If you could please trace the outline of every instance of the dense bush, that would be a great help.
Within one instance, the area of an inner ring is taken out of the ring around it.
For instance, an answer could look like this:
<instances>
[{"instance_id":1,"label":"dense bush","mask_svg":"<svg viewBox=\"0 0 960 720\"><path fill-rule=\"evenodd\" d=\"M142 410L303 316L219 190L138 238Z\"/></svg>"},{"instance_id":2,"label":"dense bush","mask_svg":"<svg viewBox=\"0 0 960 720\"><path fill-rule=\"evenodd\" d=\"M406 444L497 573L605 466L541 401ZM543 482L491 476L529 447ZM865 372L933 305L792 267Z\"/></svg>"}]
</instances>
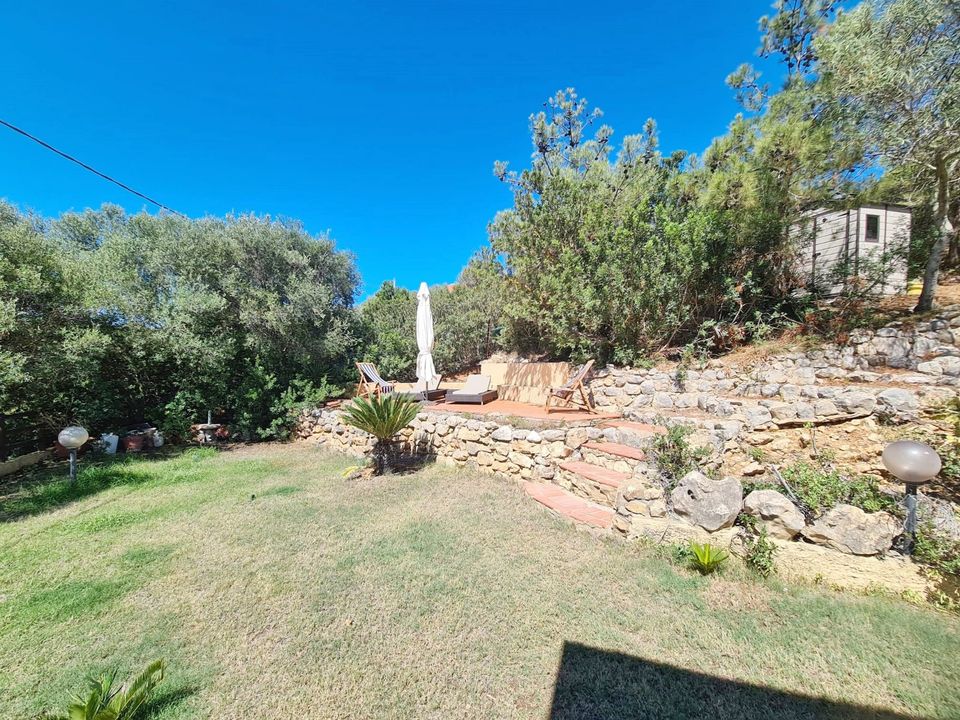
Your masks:
<instances>
[{"instance_id":1,"label":"dense bush","mask_svg":"<svg viewBox=\"0 0 960 720\"><path fill-rule=\"evenodd\" d=\"M352 259L325 237L311 237L298 224L251 216L191 220L167 215L127 214L113 206L43 222L0 204L0 335L3 369L0 373L0 412L28 412L56 429L69 421L81 422L96 432L146 419L179 436L209 411L248 438L281 435L297 396L316 396L315 389L344 380L362 338L352 304L359 279Z\"/></svg>"}]
</instances>

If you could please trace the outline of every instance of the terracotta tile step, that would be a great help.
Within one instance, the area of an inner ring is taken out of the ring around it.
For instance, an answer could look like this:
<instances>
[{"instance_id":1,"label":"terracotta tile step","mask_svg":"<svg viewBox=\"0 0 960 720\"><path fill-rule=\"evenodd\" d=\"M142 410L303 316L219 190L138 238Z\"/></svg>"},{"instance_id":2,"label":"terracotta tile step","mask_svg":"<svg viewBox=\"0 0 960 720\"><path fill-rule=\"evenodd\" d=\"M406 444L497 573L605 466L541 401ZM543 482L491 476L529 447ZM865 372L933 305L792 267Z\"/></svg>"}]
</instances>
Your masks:
<instances>
[{"instance_id":1,"label":"terracotta tile step","mask_svg":"<svg viewBox=\"0 0 960 720\"><path fill-rule=\"evenodd\" d=\"M611 420L600 423L601 428L606 427L627 430L634 434L651 436L657 434L666 434L666 429L660 426L645 423L623 420Z\"/></svg>"},{"instance_id":2,"label":"terracotta tile step","mask_svg":"<svg viewBox=\"0 0 960 720\"><path fill-rule=\"evenodd\" d=\"M581 461L570 461L558 464L560 468L576 474L600 484L615 488L620 486L624 482L630 479L629 475Z\"/></svg>"},{"instance_id":3,"label":"terracotta tile step","mask_svg":"<svg viewBox=\"0 0 960 720\"><path fill-rule=\"evenodd\" d=\"M525 492L538 502L560 514L575 521L599 528L611 528L615 512L610 508L606 508L586 501L553 484L525 481L523 486Z\"/></svg>"},{"instance_id":4,"label":"terracotta tile step","mask_svg":"<svg viewBox=\"0 0 960 720\"><path fill-rule=\"evenodd\" d=\"M618 443L590 441L584 444L582 447L614 456L639 461L645 460L645 453L641 450L635 447Z\"/></svg>"}]
</instances>

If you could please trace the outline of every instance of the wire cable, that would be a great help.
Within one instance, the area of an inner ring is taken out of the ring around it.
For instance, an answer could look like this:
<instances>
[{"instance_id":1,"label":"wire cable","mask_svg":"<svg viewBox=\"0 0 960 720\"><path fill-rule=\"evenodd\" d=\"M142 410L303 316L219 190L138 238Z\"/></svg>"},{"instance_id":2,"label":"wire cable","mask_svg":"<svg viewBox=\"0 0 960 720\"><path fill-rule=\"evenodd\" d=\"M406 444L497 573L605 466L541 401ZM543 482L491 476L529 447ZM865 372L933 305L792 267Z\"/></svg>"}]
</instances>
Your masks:
<instances>
[{"instance_id":1,"label":"wire cable","mask_svg":"<svg viewBox=\"0 0 960 720\"><path fill-rule=\"evenodd\" d=\"M98 176L143 199L161 209L184 218L188 217L184 214L179 212L140 192L81 161L65 152L60 150L22 129L0 118L0 124L22 135L45 148L76 164Z\"/></svg>"}]
</instances>

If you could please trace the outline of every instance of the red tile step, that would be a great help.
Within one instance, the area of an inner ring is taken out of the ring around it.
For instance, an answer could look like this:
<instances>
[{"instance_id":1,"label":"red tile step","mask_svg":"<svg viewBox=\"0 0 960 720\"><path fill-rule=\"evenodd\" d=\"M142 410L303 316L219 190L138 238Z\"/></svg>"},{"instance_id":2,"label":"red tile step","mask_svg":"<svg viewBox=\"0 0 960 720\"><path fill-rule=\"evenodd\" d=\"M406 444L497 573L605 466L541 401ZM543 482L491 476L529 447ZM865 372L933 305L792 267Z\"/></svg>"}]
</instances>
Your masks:
<instances>
[{"instance_id":1,"label":"red tile step","mask_svg":"<svg viewBox=\"0 0 960 720\"><path fill-rule=\"evenodd\" d=\"M614 511L610 508L603 507L584 500L578 497L554 484L524 481L524 491L539 503L572 520L598 528L608 529L612 526Z\"/></svg>"},{"instance_id":2,"label":"red tile step","mask_svg":"<svg viewBox=\"0 0 960 720\"><path fill-rule=\"evenodd\" d=\"M624 473L612 470L581 461L569 461L559 464L560 468L576 474L593 481L599 484L615 488L619 487L622 483L628 480L630 476Z\"/></svg>"},{"instance_id":3,"label":"red tile step","mask_svg":"<svg viewBox=\"0 0 960 720\"><path fill-rule=\"evenodd\" d=\"M600 427L604 427L617 428L631 431L636 434L645 435L666 434L666 429L665 427L632 421L619 420L601 422Z\"/></svg>"},{"instance_id":4,"label":"red tile step","mask_svg":"<svg viewBox=\"0 0 960 720\"><path fill-rule=\"evenodd\" d=\"M642 461L646 458L643 451L635 447L618 443L589 441L582 446L583 447L614 456L638 461Z\"/></svg>"}]
</instances>

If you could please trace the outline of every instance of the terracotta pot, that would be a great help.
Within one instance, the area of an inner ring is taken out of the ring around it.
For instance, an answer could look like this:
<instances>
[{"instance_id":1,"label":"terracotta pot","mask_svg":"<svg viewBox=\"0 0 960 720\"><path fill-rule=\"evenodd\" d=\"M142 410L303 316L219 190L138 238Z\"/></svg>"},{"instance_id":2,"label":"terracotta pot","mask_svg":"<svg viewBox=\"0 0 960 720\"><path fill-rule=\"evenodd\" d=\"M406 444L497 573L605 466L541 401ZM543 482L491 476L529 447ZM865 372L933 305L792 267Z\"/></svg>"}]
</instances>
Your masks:
<instances>
[{"instance_id":1,"label":"terracotta pot","mask_svg":"<svg viewBox=\"0 0 960 720\"><path fill-rule=\"evenodd\" d=\"M121 442L124 452L133 453L142 452L144 445L144 435L132 435L122 438Z\"/></svg>"}]
</instances>

